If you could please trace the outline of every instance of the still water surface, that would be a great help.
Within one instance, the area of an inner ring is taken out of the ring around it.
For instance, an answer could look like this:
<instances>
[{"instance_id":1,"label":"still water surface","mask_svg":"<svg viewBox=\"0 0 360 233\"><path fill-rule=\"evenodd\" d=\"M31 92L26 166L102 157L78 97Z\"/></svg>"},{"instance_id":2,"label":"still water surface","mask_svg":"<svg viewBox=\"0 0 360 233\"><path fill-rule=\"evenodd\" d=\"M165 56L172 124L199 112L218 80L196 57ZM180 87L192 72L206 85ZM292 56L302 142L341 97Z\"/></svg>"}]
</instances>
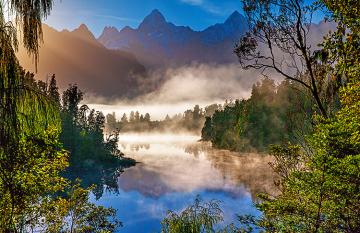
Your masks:
<instances>
[{"instance_id":1,"label":"still water surface","mask_svg":"<svg viewBox=\"0 0 360 233\"><path fill-rule=\"evenodd\" d=\"M236 221L236 214L259 214L252 204L257 193L266 191L270 193L274 191L273 183L274 175L269 168L270 156L254 154L240 154L222 150L212 149L208 143L197 142L200 137L187 135L155 134L148 135L140 134L125 134L120 137L120 147L127 157L133 158L140 163L126 170L117 178L118 192L105 191L96 203L109 207L110 206L118 210L118 216L125 226L120 228L120 232L132 233L151 232L160 232L161 226L160 222L168 210L180 211L193 202L198 194L204 202L215 199L221 201L221 207L224 212L225 225Z\"/></svg>"}]
</instances>

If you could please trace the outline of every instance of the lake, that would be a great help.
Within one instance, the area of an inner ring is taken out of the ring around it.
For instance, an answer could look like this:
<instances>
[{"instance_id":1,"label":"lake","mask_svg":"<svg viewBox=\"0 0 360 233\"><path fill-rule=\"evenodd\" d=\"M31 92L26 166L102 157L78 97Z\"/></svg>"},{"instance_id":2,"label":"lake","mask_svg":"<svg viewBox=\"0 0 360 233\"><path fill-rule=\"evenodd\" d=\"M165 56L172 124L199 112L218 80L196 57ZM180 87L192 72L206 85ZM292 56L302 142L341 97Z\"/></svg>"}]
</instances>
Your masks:
<instances>
[{"instance_id":1,"label":"lake","mask_svg":"<svg viewBox=\"0 0 360 233\"><path fill-rule=\"evenodd\" d=\"M98 204L117 209L119 218L124 225L119 231L129 233L152 232L160 232L161 226L161 220L165 217L168 210L180 211L193 203L198 194L203 201L218 200L224 213L224 226L237 220L237 214L247 214L260 215L253 205L253 200L259 192L268 192L273 193L275 189L273 184L274 176L268 164L272 159L269 155L249 154L242 154L221 150L213 149L209 143L198 142L199 136L180 134L122 134L120 138L119 147L126 156L134 159L139 163L134 167L126 169L117 179L118 191L105 190L98 200L94 201Z\"/></svg>"}]
</instances>

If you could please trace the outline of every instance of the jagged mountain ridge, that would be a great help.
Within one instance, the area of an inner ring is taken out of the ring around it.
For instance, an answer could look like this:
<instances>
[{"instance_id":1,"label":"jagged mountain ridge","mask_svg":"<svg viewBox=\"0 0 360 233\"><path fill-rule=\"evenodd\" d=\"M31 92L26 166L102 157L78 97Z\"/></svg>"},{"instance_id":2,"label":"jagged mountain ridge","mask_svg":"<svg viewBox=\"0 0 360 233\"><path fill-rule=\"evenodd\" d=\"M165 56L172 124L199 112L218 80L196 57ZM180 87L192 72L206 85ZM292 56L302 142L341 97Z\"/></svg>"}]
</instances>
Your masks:
<instances>
[{"instance_id":1,"label":"jagged mountain ridge","mask_svg":"<svg viewBox=\"0 0 360 233\"><path fill-rule=\"evenodd\" d=\"M166 66L170 66L174 65L179 66L194 62L203 63L216 63L220 64L236 62L236 58L232 51L235 44L239 39L248 29L245 17L236 11L224 22L209 27L202 31L193 31L190 27L182 26L177 26L170 22L167 22L164 16L157 10L153 10L150 15L146 16L138 28L134 29L129 27L125 27L119 31L113 27L105 27L98 41L110 49L119 49L133 53L138 58L140 62L149 67Z\"/></svg>"},{"instance_id":2,"label":"jagged mountain ridge","mask_svg":"<svg viewBox=\"0 0 360 233\"><path fill-rule=\"evenodd\" d=\"M66 88L69 83L76 83L88 93L93 93L102 97L131 98L154 91L162 85L167 77L165 74L168 69L189 64L193 62L204 63L216 63L221 64L238 62L233 52L234 45L247 30L244 17L235 11L224 23L217 24L199 32L193 30L189 27L177 26L166 21L163 15L158 10L146 17L136 30L126 26L120 32L115 28L109 27L104 29L109 39L107 49L104 45L103 36L97 40L84 23L72 31L65 30L58 31L44 24L44 42L41 46L37 78L46 80L47 75L55 73L61 88ZM335 23L321 22L311 26L312 30L309 42L315 50L318 44L329 30L336 28ZM24 49L20 49L18 55L21 65L27 70L35 72L35 65ZM144 65L148 66L151 74L151 68L164 68L156 71L154 76L148 75ZM112 42L120 48L111 47ZM210 74L209 80L213 79Z\"/></svg>"}]
</instances>

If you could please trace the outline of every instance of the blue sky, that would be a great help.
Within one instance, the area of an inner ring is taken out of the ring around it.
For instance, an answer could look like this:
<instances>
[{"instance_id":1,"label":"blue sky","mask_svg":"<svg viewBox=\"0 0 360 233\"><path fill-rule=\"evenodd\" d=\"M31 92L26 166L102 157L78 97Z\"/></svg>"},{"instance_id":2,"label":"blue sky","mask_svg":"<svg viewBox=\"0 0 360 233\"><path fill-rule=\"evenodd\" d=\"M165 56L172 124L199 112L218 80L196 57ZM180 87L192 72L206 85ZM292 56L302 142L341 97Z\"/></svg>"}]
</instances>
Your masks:
<instances>
[{"instance_id":1,"label":"blue sky","mask_svg":"<svg viewBox=\"0 0 360 233\"><path fill-rule=\"evenodd\" d=\"M144 17L150 13L154 9L158 9L163 13L167 20L177 25L184 25L189 26L196 30L201 30L213 24L225 21L228 16L235 10L241 11L241 5L240 0L55 0L53 10L51 14L45 22L51 26L59 30L64 29L74 29L84 22L96 36L99 36L105 26L113 26L120 28L128 25L133 27L137 27Z\"/></svg>"}]
</instances>

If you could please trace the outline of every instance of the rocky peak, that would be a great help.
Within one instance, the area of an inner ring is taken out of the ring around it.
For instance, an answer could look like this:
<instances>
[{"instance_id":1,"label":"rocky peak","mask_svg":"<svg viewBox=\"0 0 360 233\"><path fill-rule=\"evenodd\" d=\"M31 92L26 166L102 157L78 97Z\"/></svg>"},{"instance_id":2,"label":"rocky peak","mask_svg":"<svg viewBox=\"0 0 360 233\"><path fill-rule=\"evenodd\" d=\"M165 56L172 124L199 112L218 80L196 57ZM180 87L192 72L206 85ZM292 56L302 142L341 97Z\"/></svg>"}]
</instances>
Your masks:
<instances>
[{"instance_id":1,"label":"rocky peak","mask_svg":"<svg viewBox=\"0 0 360 233\"><path fill-rule=\"evenodd\" d=\"M81 24L78 28L72 31L72 34L82 39L91 40L96 40L93 34L92 33L85 24Z\"/></svg>"},{"instance_id":2,"label":"rocky peak","mask_svg":"<svg viewBox=\"0 0 360 233\"><path fill-rule=\"evenodd\" d=\"M235 25L233 24L239 25L243 24L245 21L246 20L244 16L239 13L238 11L234 11L228 18L225 22L225 24L230 24Z\"/></svg>"},{"instance_id":3,"label":"rocky peak","mask_svg":"<svg viewBox=\"0 0 360 233\"><path fill-rule=\"evenodd\" d=\"M140 25L138 29L141 31L146 32L148 32L160 30L164 28L167 24L165 17L162 14L159 10L155 9L147 16L145 18Z\"/></svg>"}]
</instances>

